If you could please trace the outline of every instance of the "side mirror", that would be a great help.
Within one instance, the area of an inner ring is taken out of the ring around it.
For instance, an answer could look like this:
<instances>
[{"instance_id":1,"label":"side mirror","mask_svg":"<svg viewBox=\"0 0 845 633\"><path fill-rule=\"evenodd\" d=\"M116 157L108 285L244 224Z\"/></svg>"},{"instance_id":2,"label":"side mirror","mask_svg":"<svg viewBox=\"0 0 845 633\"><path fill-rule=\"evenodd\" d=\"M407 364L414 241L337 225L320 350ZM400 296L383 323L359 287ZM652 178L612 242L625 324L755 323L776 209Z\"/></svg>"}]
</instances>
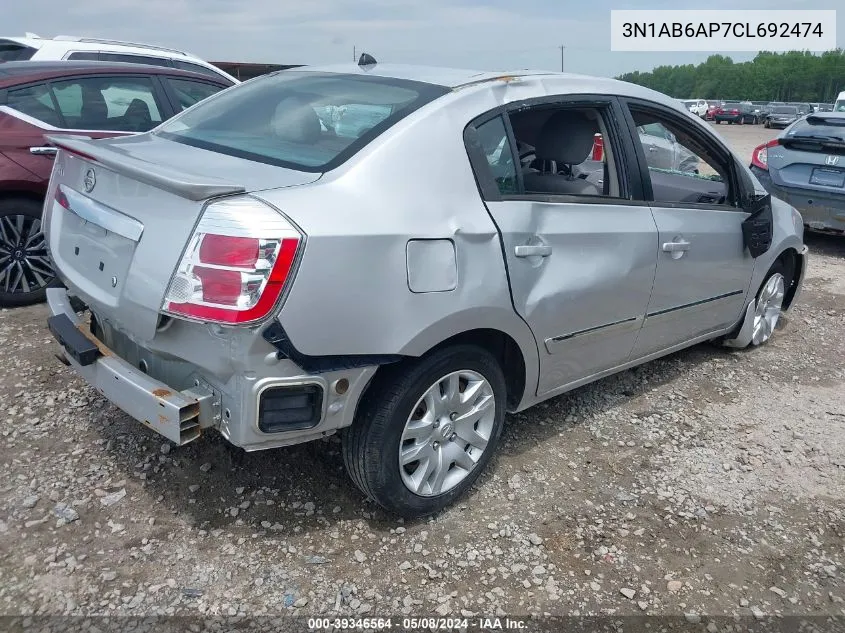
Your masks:
<instances>
[{"instance_id":1,"label":"side mirror","mask_svg":"<svg viewBox=\"0 0 845 633\"><path fill-rule=\"evenodd\" d=\"M771 246L773 238L773 217L770 194L765 194L751 201L745 209L751 214L742 224L743 240L751 255L756 258L767 252Z\"/></svg>"}]
</instances>

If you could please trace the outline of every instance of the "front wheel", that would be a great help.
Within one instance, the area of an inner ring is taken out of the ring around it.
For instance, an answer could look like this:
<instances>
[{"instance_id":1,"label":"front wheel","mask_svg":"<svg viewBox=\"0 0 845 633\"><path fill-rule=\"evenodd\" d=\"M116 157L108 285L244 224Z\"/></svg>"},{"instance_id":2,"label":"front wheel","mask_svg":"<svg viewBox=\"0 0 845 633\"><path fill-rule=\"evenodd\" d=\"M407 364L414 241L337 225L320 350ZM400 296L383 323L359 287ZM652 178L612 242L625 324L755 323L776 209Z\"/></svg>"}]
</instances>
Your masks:
<instances>
[{"instance_id":1,"label":"front wheel","mask_svg":"<svg viewBox=\"0 0 845 633\"><path fill-rule=\"evenodd\" d=\"M407 518L415 518L431 514L448 506L468 490L488 463L499 441L504 421L506 402L506 387L504 375L496 359L482 348L468 344L443 349L394 369L388 367L368 390L361 404L355 421L343 434L343 456L347 470L355 484L366 494L387 510Z\"/></svg>"},{"instance_id":2,"label":"front wheel","mask_svg":"<svg viewBox=\"0 0 845 633\"><path fill-rule=\"evenodd\" d=\"M42 228L42 205L37 201L25 198L8 198L0 200L0 307L14 307L28 305L44 301L47 288L57 283L54 271L48 255L46 241Z\"/></svg>"},{"instance_id":3,"label":"front wheel","mask_svg":"<svg viewBox=\"0 0 845 633\"><path fill-rule=\"evenodd\" d=\"M756 346L767 342L771 337L776 327L782 313L783 302L786 291L792 282L793 271L788 270L783 261L779 260L772 266L758 292L755 301L755 308L752 331L752 344Z\"/></svg>"}]
</instances>

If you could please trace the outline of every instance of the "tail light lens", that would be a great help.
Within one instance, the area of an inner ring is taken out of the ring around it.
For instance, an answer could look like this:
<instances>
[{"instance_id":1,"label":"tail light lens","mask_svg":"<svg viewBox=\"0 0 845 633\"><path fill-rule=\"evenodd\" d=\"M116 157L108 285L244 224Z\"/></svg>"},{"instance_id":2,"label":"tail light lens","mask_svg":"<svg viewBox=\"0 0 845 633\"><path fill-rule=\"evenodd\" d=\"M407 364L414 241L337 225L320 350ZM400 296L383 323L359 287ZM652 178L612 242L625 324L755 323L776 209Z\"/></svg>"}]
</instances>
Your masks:
<instances>
[{"instance_id":1,"label":"tail light lens","mask_svg":"<svg viewBox=\"0 0 845 633\"><path fill-rule=\"evenodd\" d=\"M759 146L753 150L751 163L752 165L764 170L768 170L767 159L768 149L779 144L779 139L776 138L764 144Z\"/></svg>"},{"instance_id":2,"label":"tail light lens","mask_svg":"<svg viewBox=\"0 0 845 633\"><path fill-rule=\"evenodd\" d=\"M177 267L166 293L162 309L171 315L224 324L243 324L258 321L268 316L279 300L291 276L293 264L304 237L297 228L277 210L251 197L244 196L214 202L206 208Z\"/></svg>"}]
</instances>

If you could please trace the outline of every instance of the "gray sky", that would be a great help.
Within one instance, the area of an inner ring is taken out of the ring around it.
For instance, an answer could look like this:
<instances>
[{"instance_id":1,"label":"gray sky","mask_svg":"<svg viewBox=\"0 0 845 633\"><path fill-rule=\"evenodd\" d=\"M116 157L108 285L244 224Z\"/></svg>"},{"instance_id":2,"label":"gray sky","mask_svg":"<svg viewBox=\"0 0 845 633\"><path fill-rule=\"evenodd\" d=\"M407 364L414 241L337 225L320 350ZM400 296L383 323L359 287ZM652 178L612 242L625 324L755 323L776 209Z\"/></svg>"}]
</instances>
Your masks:
<instances>
[{"instance_id":1,"label":"gray sky","mask_svg":"<svg viewBox=\"0 0 845 633\"><path fill-rule=\"evenodd\" d=\"M2 35L21 35L27 30L48 38L58 34L82 35L160 44L184 49L210 60L313 64L353 60L353 46L371 53L380 61L465 67L489 70L530 68L560 70L560 44L565 45L565 70L573 72L611 76L631 70L647 70L660 64L697 63L705 59L708 53L636 53L610 52L609 9L740 9L735 0L654 0L646 3L629 0L310 0L87 0L5 0L2 9ZM837 16L837 42L845 48L845 7L840 0L742 0L742 9L841 9ZM737 61L750 59L754 53L727 53Z\"/></svg>"}]
</instances>

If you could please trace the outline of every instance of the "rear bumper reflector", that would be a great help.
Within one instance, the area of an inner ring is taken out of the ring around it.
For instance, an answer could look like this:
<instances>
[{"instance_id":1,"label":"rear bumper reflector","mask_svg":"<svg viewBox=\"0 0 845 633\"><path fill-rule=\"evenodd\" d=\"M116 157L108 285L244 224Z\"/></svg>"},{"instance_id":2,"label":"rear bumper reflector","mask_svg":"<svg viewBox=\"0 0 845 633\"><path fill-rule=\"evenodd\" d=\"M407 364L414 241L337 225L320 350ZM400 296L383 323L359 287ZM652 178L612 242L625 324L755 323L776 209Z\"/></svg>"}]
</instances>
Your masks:
<instances>
[{"instance_id":1,"label":"rear bumper reflector","mask_svg":"<svg viewBox=\"0 0 845 633\"><path fill-rule=\"evenodd\" d=\"M309 429L318 425L321 421L323 398L323 389L318 385L312 384L304 385L289 385L273 387L264 390L260 393L258 427L263 433L278 433L288 431Z\"/></svg>"}]
</instances>

